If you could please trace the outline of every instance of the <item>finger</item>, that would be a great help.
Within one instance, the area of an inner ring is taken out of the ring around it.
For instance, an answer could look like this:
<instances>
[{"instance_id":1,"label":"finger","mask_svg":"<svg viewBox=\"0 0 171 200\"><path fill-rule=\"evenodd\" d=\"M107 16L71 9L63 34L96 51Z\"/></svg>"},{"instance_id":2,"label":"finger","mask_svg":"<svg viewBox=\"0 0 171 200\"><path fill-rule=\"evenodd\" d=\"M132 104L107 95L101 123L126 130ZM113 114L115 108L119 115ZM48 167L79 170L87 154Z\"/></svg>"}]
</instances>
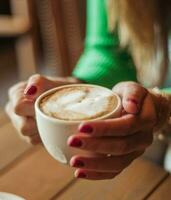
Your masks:
<instances>
[{"instance_id":1,"label":"finger","mask_svg":"<svg viewBox=\"0 0 171 200\"><path fill-rule=\"evenodd\" d=\"M119 118L105 120L101 120L90 122L85 122L81 123L78 129L79 132L88 134L95 137L118 136L124 136L128 135L133 134L139 130L142 126L142 124L139 124L138 121L138 117L135 117L137 116L131 114L127 114Z\"/></svg>"},{"instance_id":2,"label":"finger","mask_svg":"<svg viewBox=\"0 0 171 200\"><path fill-rule=\"evenodd\" d=\"M110 172L104 172L90 171L82 169L77 169L74 174L76 178L80 178L92 180L98 180L113 179L116 175L117 177L118 173Z\"/></svg>"},{"instance_id":3,"label":"finger","mask_svg":"<svg viewBox=\"0 0 171 200\"><path fill-rule=\"evenodd\" d=\"M11 103L13 108L13 112L18 115L20 116L27 117L27 116L30 117L34 117L35 115L34 105L34 101L33 99L29 99L24 97L21 92L20 93L19 91L14 94L12 100L11 98Z\"/></svg>"},{"instance_id":4,"label":"finger","mask_svg":"<svg viewBox=\"0 0 171 200\"><path fill-rule=\"evenodd\" d=\"M41 143L41 139L39 135L37 134L29 138L29 143L33 144L31 145L36 145Z\"/></svg>"},{"instance_id":5,"label":"finger","mask_svg":"<svg viewBox=\"0 0 171 200\"><path fill-rule=\"evenodd\" d=\"M26 118L22 118L22 123L20 125L20 132L23 134L21 135L27 136L38 135L38 130L35 119L36 118L32 118L28 117Z\"/></svg>"},{"instance_id":6,"label":"finger","mask_svg":"<svg viewBox=\"0 0 171 200\"><path fill-rule=\"evenodd\" d=\"M103 156L99 157L95 156L87 157L76 156L72 157L70 161L70 165L73 167L85 169L94 171L103 172L113 172L118 173L122 171L125 168L132 163L132 161L144 153L144 151L141 151L137 152L133 152L133 153L122 156L109 156L111 157Z\"/></svg>"},{"instance_id":7,"label":"finger","mask_svg":"<svg viewBox=\"0 0 171 200\"><path fill-rule=\"evenodd\" d=\"M143 127L143 126L150 127L154 127L157 121L156 109L155 108L151 95L148 94L144 100L143 109L142 109L140 114L139 117L140 120L142 125L140 126Z\"/></svg>"},{"instance_id":8,"label":"finger","mask_svg":"<svg viewBox=\"0 0 171 200\"><path fill-rule=\"evenodd\" d=\"M61 85L61 81L60 83L59 79L52 79L42 76L38 74L34 74L36 75L31 76L28 81L27 85L25 89L24 94L28 96L33 96L31 97L36 98L41 94L49 89L56 87Z\"/></svg>"},{"instance_id":9,"label":"finger","mask_svg":"<svg viewBox=\"0 0 171 200\"><path fill-rule=\"evenodd\" d=\"M74 135L69 137L67 142L69 146L77 148L102 154L121 155L127 154L136 151L142 150L144 149L152 143L152 133L148 131L149 132L143 132L134 134L134 135L123 137L113 137L107 138L109 137L101 138L89 137L82 135Z\"/></svg>"},{"instance_id":10,"label":"finger","mask_svg":"<svg viewBox=\"0 0 171 200\"><path fill-rule=\"evenodd\" d=\"M138 113L141 109L142 107L143 101L147 93L147 90L138 84L133 82L124 82L117 85L113 88L113 91L117 93L121 96L122 100L123 107L127 113L134 114Z\"/></svg>"},{"instance_id":11,"label":"finger","mask_svg":"<svg viewBox=\"0 0 171 200\"><path fill-rule=\"evenodd\" d=\"M32 145L39 144L41 141L40 137L37 131L36 123L35 123L34 119L30 118L27 119L23 117L21 117L17 115L13 112L13 109L10 103L9 102L6 106L6 112L10 118L13 124L18 131L17 132L20 137L20 138L29 143L30 143L34 144ZM21 132L24 131L24 134Z\"/></svg>"},{"instance_id":12,"label":"finger","mask_svg":"<svg viewBox=\"0 0 171 200\"><path fill-rule=\"evenodd\" d=\"M140 113L139 115L126 114L119 118L114 119L100 120L99 121L87 122L81 123L78 129L79 132L87 134L96 137L117 136L125 136L130 135L142 130L149 129L153 128L157 121L156 116L155 108L151 99L151 95L147 95L145 99L144 98L143 108Z\"/></svg>"},{"instance_id":13,"label":"finger","mask_svg":"<svg viewBox=\"0 0 171 200\"><path fill-rule=\"evenodd\" d=\"M15 114L13 110L13 108L9 102L6 106L6 112L10 118L13 124L18 131L19 135L23 138L23 136L31 136L39 133L38 132L38 131L36 123L34 118L26 117L28 118L22 117L21 117Z\"/></svg>"},{"instance_id":14,"label":"finger","mask_svg":"<svg viewBox=\"0 0 171 200\"><path fill-rule=\"evenodd\" d=\"M30 117L35 115L34 106L34 100L31 98L27 98L23 95L24 93L25 85L27 84L23 83L19 83L21 84L18 84L9 90L9 94L10 102L11 102L13 107L13 112L14 110L15 114L22 116L30 116Z\"/></svg>"},{"instance_id":15,"label":"finger","mask_svg":"<svg viewBox=\"0 0 171 200\"><path fill-rule=\"evenodd\" d=\"M34 117L35 115L34 104L34 100L30 99L27 99L23 97L19 97L18 99L16 98L14 98L12 102L15 114L20 115L18 116L29 117Z\"/></svg>"}]
</instances>

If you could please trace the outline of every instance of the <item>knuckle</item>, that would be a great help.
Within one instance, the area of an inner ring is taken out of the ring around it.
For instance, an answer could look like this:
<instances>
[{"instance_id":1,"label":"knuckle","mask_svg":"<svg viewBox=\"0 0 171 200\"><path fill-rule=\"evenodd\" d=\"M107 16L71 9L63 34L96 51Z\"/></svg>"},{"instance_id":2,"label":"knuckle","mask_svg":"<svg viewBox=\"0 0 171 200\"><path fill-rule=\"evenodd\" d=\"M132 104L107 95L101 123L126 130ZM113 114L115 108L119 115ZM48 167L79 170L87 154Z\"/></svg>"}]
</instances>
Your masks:
<instances>
[{"instance_id":1,"label":"knuckle","mask_svg":"<svg viewBox=\"0 0 171 200\"><path fill-rule=\"evenodd\" d=\"M22 135L27 136L29 135L30 130L29 130L27 125L26 124L22 124L20 128L20 131Z\"/></svg>"},{"instance_id":2,"label":"knuckle","mask_svg":"<svg viewBox=\"0 0 171 200\"><path fill-rule=\"evenodd\" d=\"M44 82L45 78L45 77L39 74L35 74L31 76L29 80L34 81L32 82L40 83Z\"/></svg>"},{"instance_id":3,"label":"knuckle","mask_svg":"<svg viewBox=\"0 0 171 200\"><path fill-rule=\"evenodd\" d=\"M15 114L20 116L24 116L25 115L27 110L29 110L30 113L32 111L32 107L35 106L30 103L28 105L27 100L25 100L21 98L17 99L19 100L15 100L17 101L13 103L13 109Z\"/></svg>"},{"instance_id":4,"label":"knuckle","mask_svg":"<svg viewBox=\"0 0 171 200\"><path fill-rule=\"evenodd\" d=\"M96 143L98 142L94 141L91 143L88 142L90 141L86 139L82 139L82 144L83 142L82 148L85 149L90 150L94 149L94 146L96 145L99 145L95 147L99 148L97 147L100 145Z\"/></svg>"},{"instance_id":5,"label":"knuckle","mask_svg":"<svg viewBox=\"0 0 171 200\"><path fill-rule=\"evenodd\" d=\"M28 120L25 118L23 118L21 123L20 124L19 129L20 127L20 133L24 136L29 136L33 134L34 133L34 129L29 121L30 120Z\"/></svg>"},{"instance_id":6,"label":"knuckle","mask_svg":"<svg viewBox=\"0 0 171 200\"><path fill-rule=\"evenodd\" d=\"M40 143L40 141L38 137L39 136L36 136L30 139L30 143L33 145L35 145L39 143Z\"/></svg>"},{"instance_id":7,"label":"knuckle","mask_svg":"<svg viewBox=\"0 0 171 200\"><path fill-rule=\"evenodd\" d=\"M33 79L38 80L42 78L42 75L38 74L35 74L31 76L30 79Z\"/></svg>"},{"instance_id":8,"label":"knuckle","mask_svg":"<svg viewBox=\"0 0 171 200\"><path fill-rule=\"evenodd\" d=\"M21 111L21 107L19 103L16 103L16 105L14 105L14 112L15 114L20 116L22 113Z\"/></svg>"},{"instance_id":9,"label":"knuckle","mask_svg":"<svg viewBox=\"0 0 171 200\"><path fill-rule=\"evenodd\" d=\"M138 98L138 100L140 96L143 97L147 94L147 90L139 84L135 83L136 82L131 82L129 85L130 88L131 86L131 96L135 98Z\"/></svg>"}]
</instances>

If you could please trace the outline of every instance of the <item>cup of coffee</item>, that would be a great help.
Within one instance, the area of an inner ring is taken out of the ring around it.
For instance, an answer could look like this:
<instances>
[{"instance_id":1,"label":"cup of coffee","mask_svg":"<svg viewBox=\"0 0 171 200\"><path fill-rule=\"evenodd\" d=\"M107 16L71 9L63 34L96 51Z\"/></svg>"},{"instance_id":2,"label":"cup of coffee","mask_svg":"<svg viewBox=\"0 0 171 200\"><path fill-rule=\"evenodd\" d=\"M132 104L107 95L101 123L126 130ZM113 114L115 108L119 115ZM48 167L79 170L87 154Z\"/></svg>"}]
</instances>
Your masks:
<instances>
[{"instance_id":1,"label":"cup of coffee","mask_svg":"<svg viewBox=\"0 0 171 200\"><path fill-rule=\"evenodd\" d=\"M35 103L36 118L38 129L43 143L48 152L57 160L63 163L67 164L73 155L86 155L91 153L84 150L80 150L67 145L67 141L68 137L74 134L78 133L78 127L81 122L88 121L92 121L118 117L121 115L122 108L121 103L119 96L107 88L95 85L85 84L73 84L71 85L67 85L55 88L48 91L39 96Z\"/></svg>"}]
</instances>

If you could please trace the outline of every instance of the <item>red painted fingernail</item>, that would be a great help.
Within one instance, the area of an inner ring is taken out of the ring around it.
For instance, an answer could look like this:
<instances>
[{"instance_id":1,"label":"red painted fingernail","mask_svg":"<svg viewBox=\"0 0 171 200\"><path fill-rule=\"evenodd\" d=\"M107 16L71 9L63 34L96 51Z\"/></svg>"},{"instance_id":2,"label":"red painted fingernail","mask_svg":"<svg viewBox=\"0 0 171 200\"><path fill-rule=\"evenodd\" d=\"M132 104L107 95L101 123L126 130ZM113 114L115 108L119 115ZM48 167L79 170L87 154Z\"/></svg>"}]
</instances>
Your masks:
<instances>
[{"instance_id":1,"label":"red painted fingernail","mask_svg":"<svg viewBox=\"0 0 171 200\"><path fill-rule=\"evenodd\" d=\"M32 95L36 94L37 90L37 87L33 85L25 89L24 94L27 95Z\"/></svg>"},{"instance_id":2,"label":"red painted fingernail","mask_svg":"<svg viewBox=\"0 0 171 200\"><path fill-rule=\"evenodd\" d=\"M77 178L86 178L86 174L82 172L80 172L77 176Z\"/></svg>"},{"instance_id":3,"label":"red painted fingernail","mask_svg":"<svg viewBox=\"0 0 171 200\"><path fill-rule=\"evenodd\" d=\"M88 133L89 134L93 132L93 127L92 127L89 125L84 125L80 127L79 130L80 132L84 133Z\"/></svg>"},{"instance_id":4,"label":"red painted fingernail","mask_svg":"<svg viewBox=\"0 0 171 200\"><path fill-rule=\"evenodd\" d=\"M126 101L129 103L129 111L128 112L133 114L137 114L140 108L139 103L136 99L131 98Z\"/></svg>"},{"instance_id":5,"label":"red painted fingernail","mask_svg":"<svg viewBox=\"0 0 171 200\"><path fill-rule=\"evenodd\" d=\"M71 165L74 167L83 167L84 165L83 161L79 160L75 160L73 164Z\"/></svg>"},{"instance_id":6,"label":"red painted fingernail","mask_svg":"<svg viewBox=\"0 0 171 200\"><path fill-rule=\"evenodd\" d=\"M81 147L82 145L82 141L81 140L77 138L73 138L70 142L69 140L69 145L72 147Z\"/></svg>"},{"instance_id":7,"label":"red painted fingernail","mask_svg":"<svg viewBox=\"0 0 171 200\"><path fill-rule=\"evenodd\" d=\"M126 100L129 101L137 105L138 105L138 101L135 99L130 99Z\"/></svg>"}]
</instances>

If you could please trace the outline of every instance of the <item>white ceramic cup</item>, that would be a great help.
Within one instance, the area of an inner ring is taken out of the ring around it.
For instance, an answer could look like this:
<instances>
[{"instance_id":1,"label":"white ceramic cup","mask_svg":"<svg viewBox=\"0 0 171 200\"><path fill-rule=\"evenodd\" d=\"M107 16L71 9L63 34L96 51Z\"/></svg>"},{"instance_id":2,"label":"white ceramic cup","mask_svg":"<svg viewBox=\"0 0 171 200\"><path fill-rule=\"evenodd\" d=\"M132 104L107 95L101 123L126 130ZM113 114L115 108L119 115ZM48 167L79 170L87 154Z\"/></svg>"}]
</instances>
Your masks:
<instances>
[{"instance_id":1,"label":"white ceramic cup","mask_svg":"<svg viewBox=\"0 0 171 200\"><path fill-rule=\"evenodd\" d=\"M23 198L13 194L4 192L0 192L0 200L27 200Z\"/></svg>"},{"instance_id":2,"label":"white ceramic cup","mask_svg":"<svg viewBox=\"0 0 171 200\"><path fill-rule=\"evenodd\" d=\"M59 87L49 90L38 97L38 98L35 103L36 120L40 136L44 145L47 150L54 158L62 163L63 163L67 164L73 155L86 155L91 153L86 151L67 146L67 141L68 137L78 132L78 128L79 124L83 121L69 121L57 119L49 116L42 112L39 106L43 98L55 92L60 89L69 87L86 86L91 86L102 89L102 88L110 93L115 96L117 101L117 105L115 109L110 113L101 117L88 121L94 121L103 119L119 117L121 115L121 111L122 109L120 97L116 94L110 90L104 87L94 85L86 84L75 84L71 85L67 85Z\"/></svg>"}]
</instances>

